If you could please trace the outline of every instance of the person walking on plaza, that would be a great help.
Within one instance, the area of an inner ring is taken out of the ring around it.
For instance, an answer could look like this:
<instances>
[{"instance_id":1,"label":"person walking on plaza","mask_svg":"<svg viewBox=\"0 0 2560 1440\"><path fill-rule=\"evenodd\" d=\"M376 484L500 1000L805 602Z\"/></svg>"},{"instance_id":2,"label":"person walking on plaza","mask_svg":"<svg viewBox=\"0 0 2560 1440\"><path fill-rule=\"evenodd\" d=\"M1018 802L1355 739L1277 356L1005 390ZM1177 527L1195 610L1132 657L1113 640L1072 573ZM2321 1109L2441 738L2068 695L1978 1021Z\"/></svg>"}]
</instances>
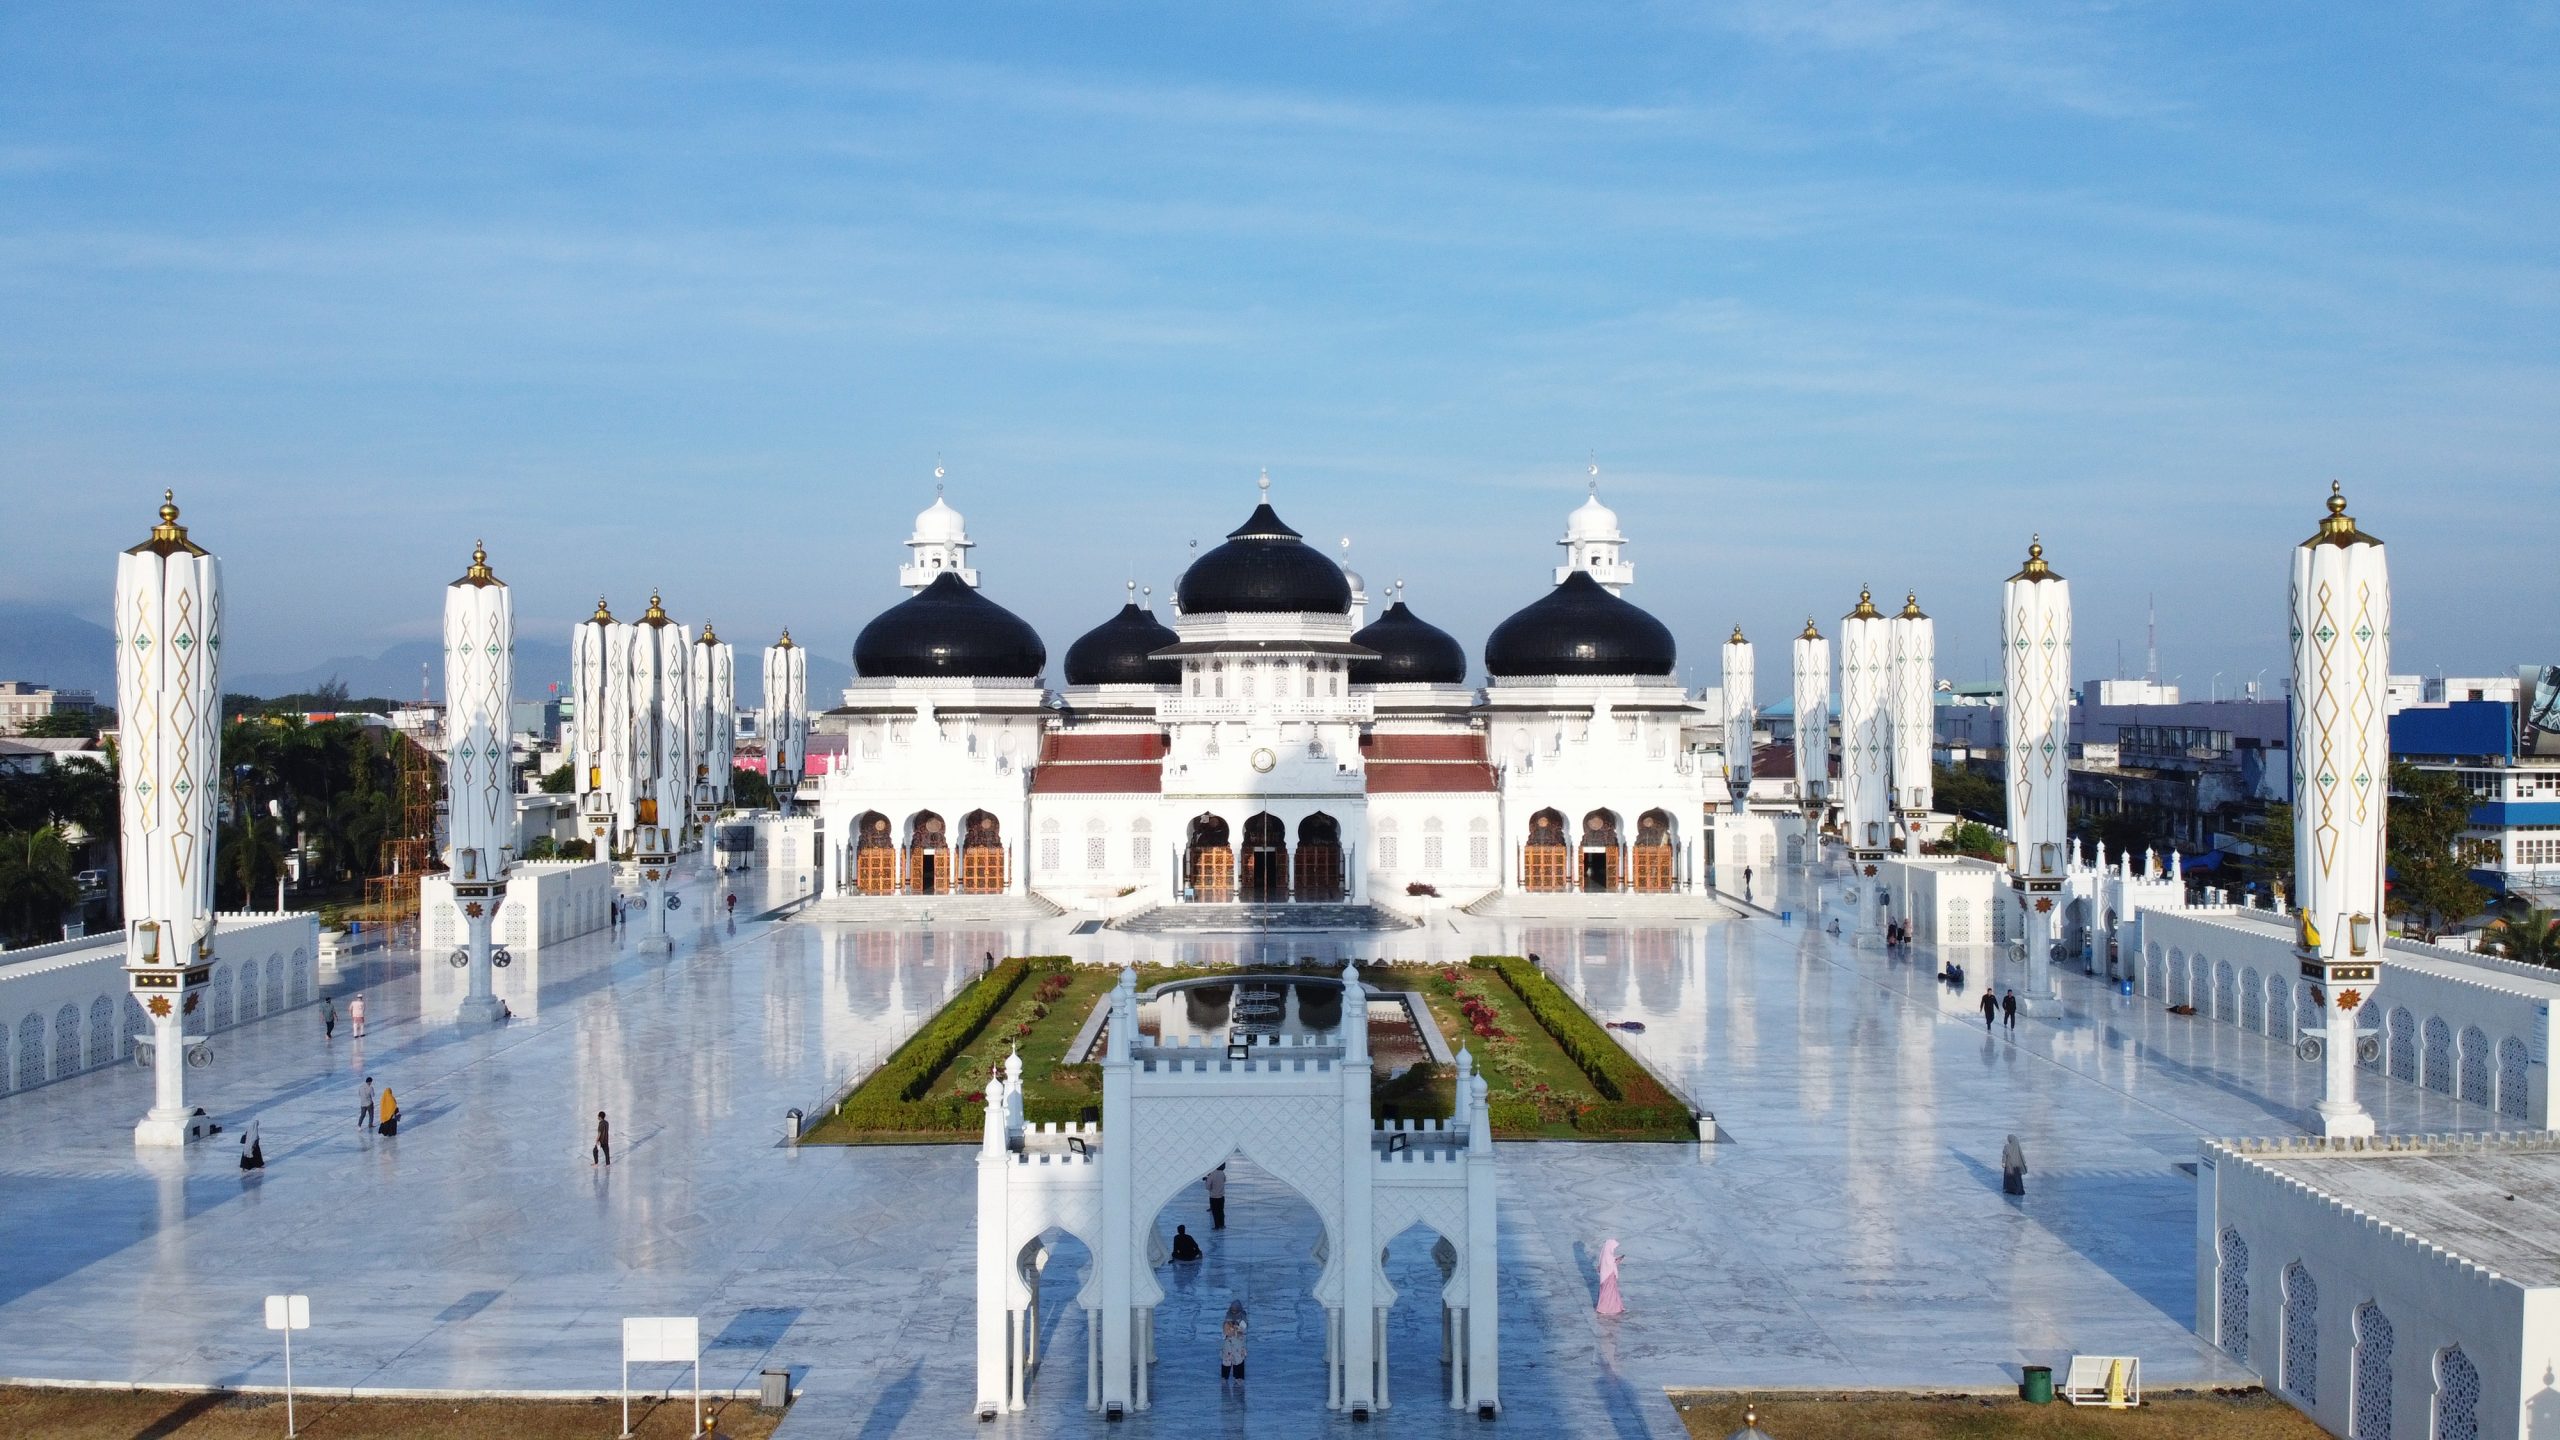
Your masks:
<instances>
[{"instance_id":1,"label":"person walking on plaza","mask_svg":"<svg viewBox=\"0 0 2560 1440\"><path fill-rule=\"evenodd\" d=\"M376 1134L385 1137L396 1136L399 1119L398 1103L390 1087L386 1086L381 1089Z\"/></svg>"},{"instance_id":2,"label":"person walking on plaza","mask_svg":"<svg viewBox=\"0 0 2560 1440\"><path fill-rule=\"evenodd\" d=\"M597 1113L595 1138L591 1151L591 1166L599 1163L609 1167L611 1163L610 1138L610 1127L606 1112L600 1109Z\"/></svg>"},{"instance_id":3,"label":"person walking on plaza","mask_svg":"<svg viewBox=\"0 0 2560 1440\"><path fill-rule=\"evenodd\" d=\"M1225 1212L1226 1180L1225 1167L1223 1163L1204 1177L1208 1208L1211 1218L1213 1230L1223 1230L1225 1226Z\"/></svg>"},{"instance_id":4,"label":"person walking on plaza","mask_svg":"<svg viewBox=\"0 0 2560 1440\"><path fill-rule=\"evenodd\" d=\"M1246 1340L1248 1329L1247 1315L1241 1299L1231 1301L1223 1321L1220 1353L1222 1382L1230 1377L1240 1383L1245 1379Z\"/></svg>"},{"instance_id":5,"label":"person walking on plaza","mask_svg":"<svg viewBox=\"0 0 2560 1440\"><path fill-rule=\"evenodd\" d=\"M366 1008L364 996L360 993L351 998L349 1016L352 1036L359 1039L364 1037L366 1032Z\"/></svg>"},{"instance_id":6,"label":"person walking on plaza","mask_svg":"<svg viewBox=\"0 0 2560 1440\"><path fill-rule=\"evenodd\" d=\"M2020 1141L2012 1132L2007 1137L2002 1154L2003 1189L2005 1194L2019 1196L2025 1195L2024 1180L2027 1167Z\"/></svg>"},{"instance_id":7,"label":"person walking on plaza","mask_svg":"<svg viewBox=\"0 0 2560 1440\"><path fill-rule=\"evenodd\" d=\"M2008 1029L2015 1030L2018 1006L2018 1002L2013 988L2004 992L2001 1001L2001 1009Z\"/></svg>"},{"instance_id":8,"label":"person walking on plaza","mask_svg":"<svg viewBox=\"0 0 2560 1440\"><path fill-rule=\"evenodd\" d=\"M1998 1001L1993 991L1987 986L1980 1000L1979 1005L1987 1031L1993 1030L1998 1008Z\"/></svg>"},{"instance_id":9,"label":"person walking on plaza","mask_svg":"<svg viewBox=\"0 0 2560 1440\"><path fill-rule=\"evenodd\" d=\"M364 1078L359 1114L359 1129L369 1131L375 1130L377 1102L374 1079L369 1075Z\"/></svg>"},{"instance_id":10,"label":"person walking on plaza","mask_svg":"<svg viewBox=\"0 0 2560 1440\"><path fill-rule=\"evenodd\" d=\"M1598 1263L1599 1291L1595 1308L1596 1313L1603 1316L1616 1316L1625 1312L1620 1287L1621 1260L1618 1241L1614 1237L1605 1241Z\"/></svg>"},{"instance_id":11,"label":"person walking on plaza","mask_svg":"<svg viewBox=\"0 0 2560 1440\"><path fill-rule=\"evenodd\" d=\"M324 1025L324 1040L333 1039L335 1026L337 1022L337 1013L332 998L324 995L322 1016Z\"/></svg>"}]
</instances>

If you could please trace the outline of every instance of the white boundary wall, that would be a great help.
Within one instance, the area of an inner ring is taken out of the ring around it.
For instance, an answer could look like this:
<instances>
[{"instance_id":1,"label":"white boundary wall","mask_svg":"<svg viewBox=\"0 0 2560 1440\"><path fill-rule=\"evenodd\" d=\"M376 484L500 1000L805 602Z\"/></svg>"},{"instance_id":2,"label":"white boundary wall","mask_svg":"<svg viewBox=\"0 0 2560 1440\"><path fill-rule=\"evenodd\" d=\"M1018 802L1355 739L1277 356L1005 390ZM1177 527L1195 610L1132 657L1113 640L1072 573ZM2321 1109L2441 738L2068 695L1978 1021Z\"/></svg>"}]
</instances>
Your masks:
<instances>
[{"instance_id":1,"label":"white boundary wall","mask_svg":"<svg viewBox=\"0 0 2560 1440\"><path fill-rule=\"evenodd\" d=\"M124 935L119 931L0 953L0 1093L12 1093L121 1062L130 1054L130 1040L146 1030L139 1006L126 991ZM317 971L317 916L306 912L220 913L213 938L213 973L195 1012L184 1021L188 1036L218 1033L259 1018L308 1005L320 995Z\"/></svg>"},{"instance_id":2,"label":"white boundary wall","mask_svg":"<svg viewBox=\"0 0 2560 1440\"><path fill-rule=\"evenodd\" d=\"M2394 1137L2358 1142L2316 1140L2206 1142L2199 1163L2196 1237L2197 1333L2259 1372L2268 1387L2336 1435L2545 1437L2560 1433L2560 1393L2546 1377L2560 1366L2560 1288L2526 1285L2261 1163L2306 1155L2360 1155L2348 1163L2390 1165L2394 1154L2477 1151L2540 1159L2560 1183L2560 1143L2544 1135ZM2477 1429L2462 1429L2458 1416L2468 1407Z\"/></svg>"},{"instance_id":3,"label":"white boundary wall","mask_svg":"<svg viewBox=\"0 0 2560 1440\"><path fill-rule=\"evenodd\" d=\"M494 941L514 952L530 952L610 925L610 899L614 891L612 863L603 860L518 862L509 872L507 896L498 913ZM465 942L449 875L437 874L421 878L423 953L434 958Z\"/></svg>"}]
</instances>

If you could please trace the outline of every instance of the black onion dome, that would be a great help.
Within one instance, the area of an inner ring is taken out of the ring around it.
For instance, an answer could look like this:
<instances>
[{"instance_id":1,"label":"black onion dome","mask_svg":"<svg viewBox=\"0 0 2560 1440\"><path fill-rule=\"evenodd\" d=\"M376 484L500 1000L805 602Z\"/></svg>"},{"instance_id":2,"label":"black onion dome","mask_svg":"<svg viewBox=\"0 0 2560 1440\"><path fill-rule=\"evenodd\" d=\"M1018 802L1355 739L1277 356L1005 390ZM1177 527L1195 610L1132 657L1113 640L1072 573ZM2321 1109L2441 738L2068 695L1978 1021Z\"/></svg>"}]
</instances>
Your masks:
<instances>
[{"instance_id":1,"label":"black onion dome","mask_svg":"<svg viewBox=\"0 0 2560 1440\"><path fill-rule=\"evenodd\" d=\"M1116 615L1072 642L1063 660L1065 683L1071 686L1118 684L1179 685L1181 673L1179 661L1150 659L1153 652L1178 643L1179 636L1149 612L1133 602L1124 605Z\"/></svg>"},{"instance_id":2,"label":"black onion dome","mask_svg":"<svg viewBox=\"0 0 2560 1440\"><path fill-rule=\"evenodd\" d=\"M1224 543L1197 559L1182 576L1177 592L1182 613L1348 613L1351 601L1350 586L1341 568L1323 553L1307 545L1264 502Z\"/></svg>"},{"instance_id":3,"label":"black onion dome","mask_svg":"<svg viewBox=\"0 0 2560 1440\"><path fill-rule=\"evenodd\" d=\"M951 573L944 572L922 591L876 616L859 634L854 647L855 667L862 677L1039 677L1046 663L1046 648L1031 626Z\"/></svg>"},{"instance_id":4,"label":"black onion dome","mask_svg":"<svg viewBox=\"0 0 2560 1440\"><path fill-rule=\"evenodd\" d=\"M1504 620L1489 636L1485 648L1486 670L1492 676L1546 676L1670 675L1676 663L1676 645L1668 629L1646 611L1608 592L1585 571L1576 570L1543 597Z\"/></svg>"},{"instance_id":5,"label":"black onion dome","mask_svg":"<svg viewBox=\"0 0 2560 1440\"><path fill-rule=\"evenodd\" d=\"M1377 658L1352 661L1348 675L1353 684L1417 683L1463 684L1467 673L1467 655L1457 639L1418 617L1399 599L1378 620L1354 634L1353 643L1377 653Z\"/></svg>"}]
</instances>

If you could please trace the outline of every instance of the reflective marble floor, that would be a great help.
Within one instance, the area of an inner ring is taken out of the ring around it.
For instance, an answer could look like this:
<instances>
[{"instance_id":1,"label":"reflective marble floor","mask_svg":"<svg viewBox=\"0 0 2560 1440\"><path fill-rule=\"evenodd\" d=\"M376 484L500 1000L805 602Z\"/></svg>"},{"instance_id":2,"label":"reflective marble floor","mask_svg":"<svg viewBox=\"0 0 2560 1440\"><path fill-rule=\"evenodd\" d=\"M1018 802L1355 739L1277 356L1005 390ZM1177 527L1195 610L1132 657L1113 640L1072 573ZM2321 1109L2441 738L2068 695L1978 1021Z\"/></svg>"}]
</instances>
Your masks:
<instances>
[{"instance_id":1,"label":"reflective marble floor","mask_svg":"<svg viewBox=\"0 0 2560 1440\"><path fill-rule=\"evenodd\" d=\"M2059 1015L1986 1034L1971 1003L1931 981L1935 957L1889 958L1822 934L1801 883L1774 900L1798 913L1640 927L1452 920L1382 936L1077 936L1073 918L981 930L717 920L716 889L697 877L668 957L605 934L555 947L508 972L516 1021L479 1033L444 1024L453 978L391 955L365 978L372 1034L323 1042L315 1012L276 1017L229 1034L192 1093L231 1129L255 1115L271 1165L244 1180L226 1136L183 1157L137 1157L128 1137L150 1077L107 1070L0 1101L0 1376L154 1383L278 1384L282 1353L257 1322L261 1295L310 1293L316 1328L295 1343L296 1381L310 1386L606 1392L615 1383L620 1316L693 1313L703 1319L706 1385L752 1387L759 1369L788 1365L806 1388L785 1435L941 1435L964 1429L971 1400L971 1153L947 1147L796 1151L779 1144L786 1107L811 1107L892 1048L990 953L1067 953L1104 960L1368 955L1443 960L1494 949L1535 952L1604 1018L1644 1020L1631 1044L1720 1118L1732 1140L1719 1146L1504 1146L1504 1429L1575 1435L1677 1435L1663 1386L1996 1386L2078 1349L2140 1354L2155 1385L2243 1378L2190 1334L2195 1137L2301 1131L2318 1079L2288 1048L2066 976L2053 984ZM1125 1432L1293 1436L1347 1429L1322 1413L1321 1321L1304 1301L1313 1218L1283 1187L1245 1173L1198 1273L1170 1279L1151 1411ZM1062 1254L1048 1276L1047 1350L1060 1358L1026 1414L983 1429L1018 1436L1098 1432L1082 1404L1081 1256ZM1482 1433L1444 1408L1434 1312L1406 1302L1390 1343L1396 1433ZM2388 1129L2485 1128L2486 1110L2372 1079L2367 1099ZM1221 1393L1214 1358L1218 1315L1239 1296L1254 1314L1252 1381ZM395 1087L408 1118L396 1140L360 1134L352 1112L365 1073ZM1593 1317L1593 1256L1614 1235L1627 1253L1625 1317ZM2003 1197L1995 1157L2013 1130L2030 1157L2029 1195ZM617 1164L588 1163L596 1109L613 1114ZM1418 1236L1390 1253L1391 1276L1430 1264ZM750 886L737 914L755 918L781 896ZM1178 1200L1163 1224L1205 1222L1205 1210Z\"/></svg>"}]
</instances>

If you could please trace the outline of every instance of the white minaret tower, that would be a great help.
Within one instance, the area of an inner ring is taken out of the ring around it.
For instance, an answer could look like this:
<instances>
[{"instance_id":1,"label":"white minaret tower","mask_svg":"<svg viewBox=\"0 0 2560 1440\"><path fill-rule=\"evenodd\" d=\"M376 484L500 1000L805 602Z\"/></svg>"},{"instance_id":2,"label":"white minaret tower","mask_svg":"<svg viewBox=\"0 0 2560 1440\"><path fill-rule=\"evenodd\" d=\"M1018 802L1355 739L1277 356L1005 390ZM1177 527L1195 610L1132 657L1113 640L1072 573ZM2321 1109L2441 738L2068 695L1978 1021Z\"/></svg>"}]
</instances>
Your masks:
<instances>
[{"instance_id":1,"label":"white minaret tower","mask_svg":"<svg viewBox=\"0 0 2560 1440\"><path fill-rule=\"evenodd\" d=\"M1889 691L1891 666L1890 622L1873 605L1871 592L1862 588L1860 600L1843 622L1840 684L1842 753L1841 820L1854 874L1872 880L1890 844L1892 813ZM1862 886L1850 887L1855 906L1855 943L1870 948L1881 942L1880 908Z\"/></svg>"},{"instance_id":2,"label":"white minaret tower","mask_svg":"<svg viewBox=\"0 0 2560 1440\"><path fill-rule=\"evenodd\" d=\"M944 466L935 465L936 497L933 503L918 515L907 545L911 552L911 560L900 568L899 583L911 591L921 592L945 572L957 574L963 582L975 589L979 583L978 573L968 564L967 553L975 543L968 538L962 514L947 504L943 494Z\"/></svg>"},{"instance_id":3,"label":"white minaret tower","mask_svg":"<svg viewBox=\"0 0 2560 1440\"><path fill-rule=\"evenodd\" d=\"M1820 863L1820 819L1829 797L1829 740L1831 685L1829 644L1810 617L1793 646L1794 748L1799 797L1807 816L1808 863Z\"/></svg>"},{"instance_id":4,"label":"white minaret tower","mask_svg":"<svg viewBox=\"0 0 2560 1440\"><path fill-rule=\"evenodd\" d=\"M791 639L787 627L776 644L765 649L763 661L763 725L768 777L780 811L788 816L805 769L806 740L809 726L806 652Z\"/></svg>"},{"instance_id":5,"label":"white minaret tower","mask_svg":"<svg viewBox=\"0 0 2560 1440\"><path fill-rule=\"evenodd\" d=\"M628 712L629 627L614 619L601 596L594 615L572 628L572 788L579 798L580 821L599 859L610 859L627 839L632 800L629 770L630 726Z\"/></svg>"},{"instance_id":6,"label":"white minaret tower","mask_svg":"<svg viewBox=\"0 0 2560 1440\"><path fill-rule=\"evenodd\" d=\"M1756 719L1756 664L1753 648L1738 624L1722 648L1721 693L1725 771L1735 814L1745 813L1752 776L1752 737Z\"/></svg>"},{"instance_id":7,"label":"white minaret tower","mask_svg":"<svg viewBox=\"0 0 2560 1440\"><path fill-rule=\"evenodd\" d=\"M2390 597L2384 545L2358 529L2335 485L2320 530L2293 551L2291 582L2296 891L2299 958L2323 1005L2326 1096L2318 1105L2323 1134L2330 1137L2371 1137L2376 1126L2356 1098L2359 1038L2356 1012L2371 1005L2380 978L2381 926L2389 761L2384 706L2389 663Z\"/></svg>"},{"instance_id":8,"label":"white minaret tower","mask_svg":"<svg viewBox=\"0 0 2560 1440\"><path fill-rule=\"evenodd\" d=\"M133 1131L137 1146L180 1147L200 1134L190 1120L184 1085L188 1046L184 1023L211 975L216 814L221 775L219 658L221 607L219 561L189 539L171 495L165 492L159 522L146 540L118 557L116 586L120 828L128 984L151 1022L154 1104Z\"/></svg>"},{"instance_id":9,"label":"white minaret tower","mask_svg":"<svg viewBox=\"0 0 2560 1440\"><path fill-rule=\"evenodd\" d=\"M640 941L643 948L668 949L666 888L675 855L684 848L688 802L692 778L688 693L690 640L684 628L665 613L659 595L653 592L647 613L630 627L630 726L635 795L633 857L640 870L649 917Z\"/></svg>"},{"instance_id":10,"label":"white minaret tower","mask_svg":"<svg viewBox=\"0 0 2560 1440\"><path fill-rule=\"evenodd\" d=\"M1633 565L1622 558L1625 541L1616 513L1596 499L1598 467L1595 461L1590 467L1590 490L1587 500L1569 515L1566 534L1558 543L1566 549L1566 562L1555 571L1555 583L1561 584L1576 570L1584 571L1615 596L1634 581Z\"/></svg>"},{"instance_id":11,"label":"white minaret tower","mask_svg":"<svg viewBox=\"0 0 2560 1440\"><path fill-rule=\"evenodd\" d=\"M1932 808L1935 693L1934 622L1919 609L1914 592L1907 595L1905 607L1889 622L1891 655L1890 704L1893 799L1902 820L1904 854L1918 854L1919 827Z\"/></svg>"},{"instance_id":12,"label":"white minaret tower","mask_svg":"<svg viewBox=\"0 0 2560 1440\"><path fill-rule=\"evenodd\" d=\"M457 1014L465 1022L494 1022L504 1013L493 987L493 934L495 918L505 900L516 835L515 789L511 742L513 628L510 592L488 567L485 549L476 544L470 568L446 589L444 617L448 828L447 864L467 937L468 991Z\"/></svg>"},{"instance_id":13,"label":"white minaret tower","mask_svg":"<svg viewBox=\"0 0 2560 1440\"><path fill-rule=\"evenodd\" d=\"M1368 621L1366 607L1368 602L1364 577L1350 565L1351 538L1345 535L1340 540L1341 559L1340 563L1351 593L1350 616L1353 629L1364 628Z\"/></svg>"},{"instance_id":14,"label":"white minaret tower","mask_svg":"<svg viewBox=\"0 0 2560 1440\"><path fill-rule=\"evenodd\" d=\"M689 729L693 759L693 793L696 829L705 834L721 808L731 801L736 740L734 648L719 639L708 621L691 647L688 692L691 703Z\"/></svg>"},{"instance_id":15,"label":"white minaret tower","mask_svg":"<svg viewBox=\"0 0 2560 1440\"><path fill-rule=\"evenodd\" d=\"M2067 814L2069 717L2072 653L2072 614L2068 582L2047 564L2039 536L2032 539L2025 566L2005 583L2002 608L2005 693L2006 815L2010 832L2009 867L2030 966L2042 966L2051 958L2068 862Z\"/></svg>"}]
</instances>

